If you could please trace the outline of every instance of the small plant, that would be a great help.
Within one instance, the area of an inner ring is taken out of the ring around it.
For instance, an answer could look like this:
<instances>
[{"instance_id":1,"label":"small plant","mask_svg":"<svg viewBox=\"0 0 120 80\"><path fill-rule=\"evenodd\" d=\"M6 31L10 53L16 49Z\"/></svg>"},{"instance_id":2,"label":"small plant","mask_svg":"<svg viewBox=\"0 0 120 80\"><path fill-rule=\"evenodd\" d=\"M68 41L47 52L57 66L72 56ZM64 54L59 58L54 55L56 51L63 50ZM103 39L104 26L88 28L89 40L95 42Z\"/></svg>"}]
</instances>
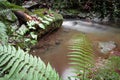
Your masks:
<instances>
[{"instance_id":1,"label":"small plant","mask_svg":"<svg viewBox=\"0 0 120 80\"><path fill-rule=\"evenodd\" d=\"M118 56L110 56L109 59L105 60L106 61L103 67L99 67L97 70L97 73L96 71L94 78L93 76L93 80L120 80L120 57Z\"/></svg>"}]
</instances>

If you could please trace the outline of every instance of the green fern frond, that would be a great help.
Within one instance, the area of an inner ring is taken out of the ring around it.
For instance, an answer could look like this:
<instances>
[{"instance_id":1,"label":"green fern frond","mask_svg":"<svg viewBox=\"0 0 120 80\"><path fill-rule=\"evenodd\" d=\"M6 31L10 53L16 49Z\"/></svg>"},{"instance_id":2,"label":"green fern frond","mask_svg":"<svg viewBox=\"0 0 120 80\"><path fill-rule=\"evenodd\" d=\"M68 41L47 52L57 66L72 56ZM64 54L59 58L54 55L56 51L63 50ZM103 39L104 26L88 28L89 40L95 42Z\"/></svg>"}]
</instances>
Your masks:
<instances>
[{"instance_id":1,"label":"green fern frond","mask_svg":"<svg viewBox=\"0 0 120 80\"><path fill-rule=\"evenodd\" d=\"M48 15L44 16L42 19L42 17L38 17L38 20L40 21L35 20L37 21L33 20L31 20L27 22L27 24L29 27L29 29L35 29L35 25L36 25L40 26L38 27L44 29L48 26L50 26L50 24L54 21L54 17L52 17Z\"/></svg>"},{"instance_id":2,"label":"green fern frond","mask_svg":"<svg viewBox=\"0 0 120 80\"><path fill-rule=\"evenodd\" d=\"M10 22L14 22L18 19L17 18L14 14L10 9L1 9L0 12L0 20L3 21L4 21L4 23Z\"/></svg>"},{"instance_id":3,"label":"green fern frond","mask_svg":"<svg viewBox=\"0 0 120 80\"><path fill-rule=\"evenodd\" d=\"M93 49L91 43L90 45L90 41L86 38L86 35L82 34L81 35L76 38L78 39L73 40L72 44L69 46L69 47L71 51L69 55L70 59L70 60L73 62L69 63L73 65L73 69L74 68L77 70L75 72L78 74L82 75L83 76L84 75L85 77L86 72L90 72L90 70L94 64L93 56L94 58L93 53ZM82 74L81 72L82 70ZM80 76L76 76L78 77Z\"/></svg>"},{"instance_id":4,"label":"green fern frond","mask_svg":"<svg viewBox=\"0 0 120 80\"><path fill-rule=\"evenodd\" d=\"M0 42L4 44L7 43L8 39L7 33L6 32L6 28L5 24L0 21Z\"/></svg>"},{"instance_id":5,"label":"green fern frond","mask_svg":"<svg viewBox=\"0 0 120 80\"><path fill-rule=\"evenodd\" d=\"M60 80L59 76L58 75L55 71L54 68L53 70L49 63L48 63L47 67L41 59L36 57L37 56L32 57L34 56L30 55L19 48L18 49L17 51L13 46L7 45L9 46L1 45L0 46L0 80Z\"/></svg>"}]
</instances>

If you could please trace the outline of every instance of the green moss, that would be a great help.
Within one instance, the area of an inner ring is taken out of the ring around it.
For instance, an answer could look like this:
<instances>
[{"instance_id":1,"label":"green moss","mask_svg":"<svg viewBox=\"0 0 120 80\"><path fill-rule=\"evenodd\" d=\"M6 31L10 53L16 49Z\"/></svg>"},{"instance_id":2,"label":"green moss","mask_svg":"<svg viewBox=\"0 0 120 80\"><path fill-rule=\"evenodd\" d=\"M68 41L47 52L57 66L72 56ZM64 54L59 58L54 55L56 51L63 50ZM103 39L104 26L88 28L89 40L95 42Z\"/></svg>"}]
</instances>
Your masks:
<instances>
[{"instance_id":1,"label":"green moss","mask_svg":"<svg viewBox=\"0 0 120 80\"><path fill-rule=\"evenodd\" d=\"M54 14L55 20L63 20L63 19L62 15L55 12L52 14Z\"/></svg>"},{"instance_id":2,"label":"green moss","mask_svg":"<svg viewBox=\"0 0 120 80\"><path fill-rule=\"evenodd\" d=\"M1 2L0 3L0 9L9 9L16 10L20 10L25 11L25 8L22 7L8 2L7 1L3 1Z\"/></svg>"},{"instance_id":3,"label":"green moss","mask_svg":"<svg viewBox=\"0 0 120 80\"><path fill-rule=\"evenodd\" d=\"M36 14L41 17L45 16L45 13L49 14L53 14L53 15L56 21L57 20L61 20L59 19L63 20L63 19L62 15L55 12L51 10L49 10L45 8L41 9L38 9L33 11L34 14Z\"/></svg>"},{"instance_id":4,"label":"green moss","mask_svg":"<svg viewBox=\"0 0 120 80\"><path fill-rule=\"evenodd\" d=\"M17 11L20 10L18 11L28 12L26 13L31 14L31 12L21 6L16 5L8 2L6 1L0 1L0 20L4 22L5 23L13 23L17 21L17 17L16 16L13 12L13 11Z\"/></svg>"},{"instance_id":5,"label":"green moss","mask_svg":"<svg viewBox=\"0 0 120 80\"><path fill-rule=\"evenodd\" d=\"M13 42L10 44L15 45L16 45L26 50L26 49L31 47L32 46L36 44L38 38L39 38L48 32L51 32L57 28L61 27L63 20L63 19L62 15L59 14L51 10L45 9L39 9L32 11L34 12L29 11L26 9L20 6L18 6L14 4L12 4L6 1L2 1L1 3L0 1L0 21L2 21L6 24L7 28L7 33L9 37L10 35L9 42ZM38 20L34 21L34 20L29 22L25 22L28 24L24 26L28 29L26 30L28 31L20 30L22 27L23 26L18 26L16 22L18 19L14 13L14 11L21 11L26 13L31 16L34 15L38 15L34 17L39 20L37 21ZM18 34L17 31L20 31ZM21 33L23 34L20 34ZM33 33L35 34L32 34Z\"/></svg>"},{"instance_id":6,"label":"green moss","mask_svg":"<svg viewBox=\"0 0 120 80\"><path fill-rule=\"evenodd\" d=\"M33 11L34 14L37 14L37 16L43 17L45 12L48 12L48 9L44 8L42 9L38 9Z\"/></svg>"},{"instance_id":7,"label":"green moss","mask_svg":"<svg viewBox=\"0 0 120 80\"><path fill-rule=\"evenodd\" d=\"M14 13L10 10L1 10L0 16L0 20L4 22L8 22L12 23L16 21L17 19L17 18Z\"/></svg>"}]
</instances>

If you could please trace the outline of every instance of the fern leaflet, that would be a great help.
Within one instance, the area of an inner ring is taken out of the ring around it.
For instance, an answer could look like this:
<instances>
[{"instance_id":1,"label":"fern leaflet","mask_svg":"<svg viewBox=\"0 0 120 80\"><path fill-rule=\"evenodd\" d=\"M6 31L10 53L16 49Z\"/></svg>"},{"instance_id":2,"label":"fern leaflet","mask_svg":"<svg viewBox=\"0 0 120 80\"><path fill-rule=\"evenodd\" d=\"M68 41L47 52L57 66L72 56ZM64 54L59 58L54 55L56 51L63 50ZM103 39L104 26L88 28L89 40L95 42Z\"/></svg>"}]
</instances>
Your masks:
<instances>
[{"instance_id":1,"label":"fern leaflet","mask_svg":"<svg viewBox=\"0 0 120 80\"><path fill-rule=\"evenodd\" d=\"M5 24L0 21L0 42L4 44L7 43L8 39L7 33L6 32L6 28Z\"/></svg>"},{"instance_id":2,"label":"fern leaflet","mask_svg":"<svg viewBox=\"0 0 120 80\"><path fill-rule=\"evenodd\" d=\"M87 72L90 72L90 70L92 67L94 63L92 62L94 62L93 57L94 57L93 54L93 50L91 45L89 41L84 34L82 34L76 39L72 41L74 42L70 45L70 49L71 51L69 55L70 59L72 62L69 64L72 64L74 66L72 67L76 69L75 73L79 75L80 75L82 76L77 76L77 78L79 78L83 80L84 80L84 79L87 75L86 76Z\"/></svg>"},{"instance_id":3,"label":"fern leaflet","mask_svg":"<svg viewBox=\"0 0 120 80\"><path fill-rule=\"evenodd\" d=\"M30 55L19 48L18 49L17 51L13 46L7 45L9 46L1 45L0 46L0 80L61 80L58 75L55 71L54 68L53 70L49 63L48 63L47 67L41 59L36 57L37 56L32 57L34 56Z\"/></svg>"}]
</instances>

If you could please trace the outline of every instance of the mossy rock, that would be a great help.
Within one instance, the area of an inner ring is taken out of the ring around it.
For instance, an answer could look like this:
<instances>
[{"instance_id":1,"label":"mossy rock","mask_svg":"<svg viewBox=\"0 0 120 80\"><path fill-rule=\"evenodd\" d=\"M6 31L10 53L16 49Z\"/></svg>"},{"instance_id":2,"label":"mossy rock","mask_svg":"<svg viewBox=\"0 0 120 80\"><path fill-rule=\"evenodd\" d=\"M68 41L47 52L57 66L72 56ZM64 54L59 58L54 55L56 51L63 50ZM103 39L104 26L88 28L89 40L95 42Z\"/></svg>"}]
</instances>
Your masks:
<instances>
[{"instance_id":1,"label":"mossy rock","mask_svg":"<svg viewBox=\"0 0 120 80\"><path fill-rule=\"evenodd\" d=\"M9 1L0 1L0 9L9 9L16 10L20 10L25 11L26 9L21 6L16 5L8 2Z\"/></svg>"},{"instance_id":2,"label":"mossy rock","mask_svg":"<svg viewBox=\"0 0 120 80\"><path fill-rule=\"evenodd\" d=\"M0 1L0 21L3 21L5 23L13 23L17 21L17 18L13 11L15 11L19 10L25 12L30 12L28 10L20 6L10 3L7 1Z\"/></svg>"},{"instance_id":3,"label":"mossy rock","mask_svg":"<svg viewBox=\"0 0 120 80\"><path fill-rule=\"evenodd\" d=\"M16 21L17 19L17 18L14 13L10 10L4 10L4 11L0 13L0 20L4 22L11 22L12 23Z\"/></svg>"},{"instance_id":4,"label":"mossy rock","mask_svg":"<svg viewBox=\"0 0 120 80\"><path fill-rule=\"evenodd\" d=\"M46 13L47 14L53 14L53 15L55 18L55 20L63 20L63 18L61 14L58 14L58 13L51 10L49 10L45 8L41 9L38 9L33 11L33 13L39 15L37 16L44 17Z\"/></svg>"},{"instance_id":5,"label":"mossy rock","mask_svg":"<svg viewBox=\"0 0 120 80\"><path fill-rule=\"evenodd\" d=\"M45 18L43 17L49 14L50 15L51 14L54 18L54 20L50 22L50 25L46 25L46 28L44 30L40 30L39 33L39 37L40 37L44 34L48 32L56 29L62 26L63 19L62 15L50 10L46 9L36 9L38 10L34 10L33 13L42 18Z\"/></svg>"},{"instance_id":6,"label":"mossy rock","mask_svg":"<svg viewBox=\"0 0 120 80\"><path fill-rule=\"evenodd\" d=\"M4 22L7 26L7 31L8 35L10 38L8 42L9 42L14 45L16 46L20 46L22 49L29 48L35 44L41 37L42 36L49 32L51 32L56 29L60 27L61 27L63 20L63 19L62 15L59 14L51 10L45 9L38 9L31 12L24 8L20 6L18 6L14 4L12 4L6 1L0 1L0 12L1 10L0 17L0 21ZM21 24L20 23L21 21L25 22ZM19 24L17 23L19 20ZM24 27L22 26L23 24L24 26Z\"/></svg>"}]
</instances>

